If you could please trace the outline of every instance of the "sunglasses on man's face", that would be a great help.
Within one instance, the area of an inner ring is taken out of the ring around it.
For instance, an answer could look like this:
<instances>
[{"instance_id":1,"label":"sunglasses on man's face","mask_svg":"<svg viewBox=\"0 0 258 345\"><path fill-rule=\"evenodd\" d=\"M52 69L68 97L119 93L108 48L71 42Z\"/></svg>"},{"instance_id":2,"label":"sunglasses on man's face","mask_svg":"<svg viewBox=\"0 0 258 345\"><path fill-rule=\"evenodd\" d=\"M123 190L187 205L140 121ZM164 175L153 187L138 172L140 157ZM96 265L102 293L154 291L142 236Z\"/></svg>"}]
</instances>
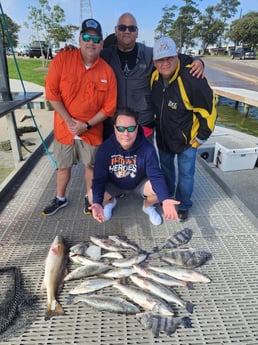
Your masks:
<instances>
[{"instance_id":1,"label":"sunglasses on man's face","mask_svg":"<svg viewBox=\"0 0 258 345\"><path fill-rule=\"evenodd\" d=\"M119 31L124 32L128 29L129 32L136 32L137 28L137 26L131 25L127 26L123 24L121 24L117 26Z\"/></svg>"},{"instance_id":2,"label":"sunglasses on man's face","mask_svg":"<svg viewBox=\"0 0 258 345\"><path fill-rule=\"evenodd\" d=\"M126 131L126 130L130 133L134 132L135 131L137 127L136 125L132 125L132 126L125 127L123 126L116 126L117 131L122 133Z\"/></svg>"},{"instance_id":3,"label":"sunglasses on man's face","mask_svg":"<svg viewBox=\"0 0 258 345\"><path fill-rule=\"evenodd\" d=\"M97 44L101 42L100 41L103 39L100 36L87 34L88 33L83 33L85 34L81 34L83 41L87 42L91 42L89 41L92 40L92 42Z\"/></svg>"}]
</instances>

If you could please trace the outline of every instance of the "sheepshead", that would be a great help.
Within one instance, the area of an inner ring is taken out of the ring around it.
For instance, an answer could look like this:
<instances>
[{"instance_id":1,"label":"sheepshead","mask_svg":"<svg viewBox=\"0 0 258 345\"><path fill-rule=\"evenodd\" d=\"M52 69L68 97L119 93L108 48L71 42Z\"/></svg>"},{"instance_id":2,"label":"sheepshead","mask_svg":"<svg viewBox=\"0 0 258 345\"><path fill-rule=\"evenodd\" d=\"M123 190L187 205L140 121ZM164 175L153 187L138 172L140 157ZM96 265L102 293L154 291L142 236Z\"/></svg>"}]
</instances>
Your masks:
<instances>
[{"instance_id":1,"label":"sheepshead","mask_svg":"<svg viewBox=\"0 0 258 345\"><path fill-rule=\"evenodd\" d=\"M112 267L110 266L105 264L99 263L98 264L94 264L85 266L81 266L68 273L64 279L64 281L74 280L92 276L97 275L103 273L107 271Z\"/></svg>"},{"instance_id":2,"label":"sheepshead","mask_svg":"<svg viewBox=\"0 0 258 345\"><path fill-rule=\"evenodd\" d=\"M171 336L177 329L181 324L184 328L191 328L192 326L191 321L189 317L180 317L166 316L151 312L142 312L144 313L140 313L136 314L136 318L142 325L145 329L152 329L153 336L158 339L160 332L164 332L169 336Z\"/></svg>"},{"instance_id":3,"label":"sheepshead","mask_svg":"<svg viewBox=\"0 0 258 345\"><path fill-rule=\"evenodd\" d=\"M42 285L42 289L46 288L47 294L47 309L45 315L45 320L49 319L55 315L63 315L64 311L61 305L57 300L56 295L60 290L62 286L65 276L67 272L66 267L67 260L66 251L65 240L61 235L56 236L51 245L46 259L45 266L45 272L43 281Z\"/></svg>"},{"instance_id":4,"label":"sheepshead","mask_svg":"<svg viewBox=\"0 0 258 345\"><path fill-rule=\"evenodd\" d=\"M160 272L152 272L149 270L139 265L133 265L133 269L141 276L145 278L149 278L157 282L167 286L180 286L189 287L187 282L179 280L173 277L167 275Z\"/></svg>"},{"instance_id":5,"label":"sheepshead","mask_svg":"<svg viewBox=\"0 0 258 345\"><path fill-rule=\"evenodd\" d=\"M188 228L185 228L177 232L168 238L162 248L176 248L182 245L187 243L191 240L193 233L193 231L192 230Z\"/></svg>"},{"instance_id":6,"label":"sheepshead","mask_svg":"<svg viewBox=\"0 0 258 345\"><path fill-rule=\"evenodd\" d=\"M68 300L68 304L75 304L81 302L85 303L94 308L100 311L104 311L120 313L125 314L135 314L140 312L139 308L132 303L120 297L116 297L100 295L94 295L96 294L90 295L85 294L81 295L71 296L70 300Z\"/></svg>"},{"instance_id":7,"label":"sheepshead","mask_svg":"<svg viewBox=\"0 0 258 345\"><path fill-rule=\"evenodd\" d=\"M84 280L82 283L71 290L70 289L69 295L83 294L88 293L94 292L101 289L105 287L111 286L113 283L114 282L113 279L107 278L91 278Z\"/></svg>"},{"instance_id":8,"label":"sheepshead","mask_svg":"<svg viewBox=\"0 0 258 345\"><path fill-rule=\"evenodd\" d=\"M189 282L197 282L208 283L212 280L209 277L193 269L191 269L183 268L169 265L157 267L159 266L156 266L148 265L148 269L149 269L156 272L160 272L168 275L177 279Z\"/></svg>"},{"instance_id":9,"label":"sheepshead","mask_svg":"<svg viewBox=\"0 0 258 345\"><path fill-rule=\"evenodd\" d=\"M135 284L141 288L150 292L155 295L159 296L160 297L169 303L175 303L185 308L189 313L193 313L193 304L187 301L185 301L174 292L165 286L150 279L141 277L135 274L134 274L130 276L130 278Z\"/></svg>"},{"instance_id":10,"label":"sheepshead","mask_svg":"<svg viewBox=\"0 0 258 345\"><path fill-rule=\"evenodd\" d=\"M146 251L139 247L140 246L133 241L129 239L128 238L127 236L117 235L110 235L108 237L120 246L121 246L127 249L130 248L139 253L146 253L144 252Z\"/></svg>"},{"instance_id":11,"label":"sheepshead","mask_svg":"<svg viewBox=\"0 0 258 345\"><path fill-rule=\"evenodd\" d=\"M161 255L161 260L167 263L184 267L189 268L193 268L198 267L204 264L209 260L213 257L212 256L211 253L203 249L182 249L176 248L178 249L173 249Z\"/></svg>"},{"instance_id":12,"label":"sheepshead","mask_svg":"<svg viewBox=\"0 0 258 345\"><path fill-rule=\"evenodd\" d=\"M131 300L143 308L147 311L151 311L159 313L166 315L174 315L174 313L170 306L163 300L157 296L136 287L121 284L118 282L114 282L113 286L116 288L125 295Z\"/></svg>"},{"instance_id":13,"label":"sheepshead","mask_svg":"<svg viewBox=\"0 0 258 345\"><path fill-rule=\"evenodd\" d=\"M117 279L120 278L124 278L128 277L132 274L136 272L134 268L130 267L129 268L125 267L126 268L118 268L112 269L108 271L101 275L103 277L109 278L113 278Z\"/></svg>"},{"instance_id":14,"label":"sheepshead","mask_svg":"<svg viewBox=\"0 0 258 345\"><path fill-rule=\"evenodd\" d=\"M137 264L141 263L147 259L148 255L149 254L143 253L139 254L135 256L132 256L128 258L123 259L114 261L112 263L113 266L122 268L123 267L129 267L135 265L133 264Z\"/></svg>"},{"instance_id":15,"label":"sheepshead","mask_svg":"<svg viewBox=\"0 0 258 345\"><path fill-rule=\"evenodd\" d=\"M69 249L70 253L73 253L78 255L87 256L87 250L89 246L89 242L81 242L79 243L75 245L74 245Z\"/></svg>"},{"instance_id":16,"label":"sheepshead","mask_svg":"<svg viewBox=\"0 0 258 345\"><path fill-rule=\"evenodd\" d=\"M114 251L114 252L123 250L124 248L116 243L116 242L111 239L107 237L95 236L90 236L90 240L96 245L106 250L110 251Z\"/></svg>"},{"instance_id":17,"label":"sheepshead","mask_svg":"<svg viewBox=\"0 0 258 345\"><path fill-rule=\"evenodd\" d=\"M19 307L22 302L23 291L22 280L21 272L19 268L11 266L12 267L8 267L0 268L0 273L3 274L10 274L10 278L11 278L13 282L13 286L8 285L8 297L6 294L4 303L5 305L1 305L0 326L0 334L7 330L8 326L12 323L18 313ZM3 288L3 276L1 275L1 283Z\"/></svg>"}]
</instances>

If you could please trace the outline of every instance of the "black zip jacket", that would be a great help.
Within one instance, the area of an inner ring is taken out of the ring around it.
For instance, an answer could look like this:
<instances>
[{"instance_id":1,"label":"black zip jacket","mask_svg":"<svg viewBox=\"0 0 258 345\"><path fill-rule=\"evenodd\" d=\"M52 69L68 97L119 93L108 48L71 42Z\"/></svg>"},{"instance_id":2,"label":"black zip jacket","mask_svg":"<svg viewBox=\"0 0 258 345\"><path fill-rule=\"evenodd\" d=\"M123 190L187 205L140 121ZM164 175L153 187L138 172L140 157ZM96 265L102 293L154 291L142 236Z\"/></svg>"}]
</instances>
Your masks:
<instances>
[{"instance_id":1,"label":"black zip jacket","mask_svg":"<svg viewBox=\"0 0 258 345\"><path fill-rule=\"evenodd\" d=\"M164 87L162 77L157 70L153 72L151 80L152 96L153 107L156 115L156 137L158 148L166 152L179 153L183 151L191 146L190 141L195 138L201 142L207 140L214 129L217 116L215 98L213 92L205 78L201 79L194 77L189 73L190 65L184 64L181 55L179 55L178 66L174 74L169 81L169 85ZM192 147L197 147L193 143Z\"/></svg>"}]
</instances>

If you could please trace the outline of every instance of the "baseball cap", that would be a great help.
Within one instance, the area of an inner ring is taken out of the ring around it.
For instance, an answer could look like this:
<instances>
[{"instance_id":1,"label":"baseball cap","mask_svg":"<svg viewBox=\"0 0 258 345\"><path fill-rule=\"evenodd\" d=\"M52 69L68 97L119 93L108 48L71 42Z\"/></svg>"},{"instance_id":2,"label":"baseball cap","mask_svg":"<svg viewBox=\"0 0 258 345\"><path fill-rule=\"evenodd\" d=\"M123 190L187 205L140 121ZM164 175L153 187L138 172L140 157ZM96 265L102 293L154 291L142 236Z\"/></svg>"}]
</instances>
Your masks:
<instances>
[{"instance_id":1,"label":"baseball cap","mask_svg":"<svg viewBox=\"0 0 258 345\"><path fill-rule=\"evenodd\" d=\"M87 19L82 22L81 33L83 33L90 29L91 29L95 30L98 35L103 39L102 29L100 24L97 20L90 18L88 19Z\"/></svg>"},{"instance_id":2,"label":"baseball cap","mask_svg":"<svg viewBox=\"0 0 258 345\"><path fill-rule=\"evenodd\" d=\"M177 56L177 48L175 43L170 37L164 36L155 41L153 51L153 60L157 60L167 57Z\"/></svg>"}]
</instances>

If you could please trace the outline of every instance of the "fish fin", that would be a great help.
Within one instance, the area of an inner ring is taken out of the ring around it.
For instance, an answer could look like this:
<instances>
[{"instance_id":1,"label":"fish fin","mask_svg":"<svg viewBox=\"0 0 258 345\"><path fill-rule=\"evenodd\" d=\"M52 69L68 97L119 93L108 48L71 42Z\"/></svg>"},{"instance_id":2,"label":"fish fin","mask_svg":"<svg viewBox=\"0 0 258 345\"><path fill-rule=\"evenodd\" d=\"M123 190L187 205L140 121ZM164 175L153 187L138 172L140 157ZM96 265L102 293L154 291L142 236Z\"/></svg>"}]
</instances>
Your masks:
<instances>
[{"instance_id":1,"label":"fish fin","mask_svg":"<svg viewBox=\"0 0 258 345\"><path fill-rule=\"evenodd\" d=\"M191 302L187 302L186 305L186 310L190 313L192 314L193 312L194 306Z\"/></svg>"},{"instance_id":2,"label":"fish fin","mask_svg":"<svg viewBox=\"0 0 258 345\"><path fill-rule=\"evenodd\" d=\"M49 303L47 309L45 313L45 321L49 320L50 318L51 320L51 317L59 315L63 315L65 314L64 310L61 305L58 301L55 301L55 306L54 310L51 309L51 305Z\"/></svg>"},{"instance_id":3,"label":"fish fin","mask_svg":"<svg viewBox=\"0 0 258 345\"><path fill-rule=\"evenodd\" d=\"M73 302L73 298L74 300L75 295L71 294L69 294L66 299L67 299L67 304L72 304Z\"/></svg>"},{"instance_id":4,"label":"fish fin","mask_svg":"<svg viewBox=\"0 0 258 345\"><path fill-rule=\"evenodd\" d=\"M183 317L182 320L182 325L186 328L192 328L192 324L190 318L186 316L187 317Z\"/></svg>"},{"instance_id":5,"label":"fish fin","mask_svg":"<svg viewBox=\"0 0 258 345\"><path fill-rule=\"evenodd\" d=\"M189 290L194 290L194 286L192 282L187 282L186 285Z\"/></svg>"}]
</instances>

